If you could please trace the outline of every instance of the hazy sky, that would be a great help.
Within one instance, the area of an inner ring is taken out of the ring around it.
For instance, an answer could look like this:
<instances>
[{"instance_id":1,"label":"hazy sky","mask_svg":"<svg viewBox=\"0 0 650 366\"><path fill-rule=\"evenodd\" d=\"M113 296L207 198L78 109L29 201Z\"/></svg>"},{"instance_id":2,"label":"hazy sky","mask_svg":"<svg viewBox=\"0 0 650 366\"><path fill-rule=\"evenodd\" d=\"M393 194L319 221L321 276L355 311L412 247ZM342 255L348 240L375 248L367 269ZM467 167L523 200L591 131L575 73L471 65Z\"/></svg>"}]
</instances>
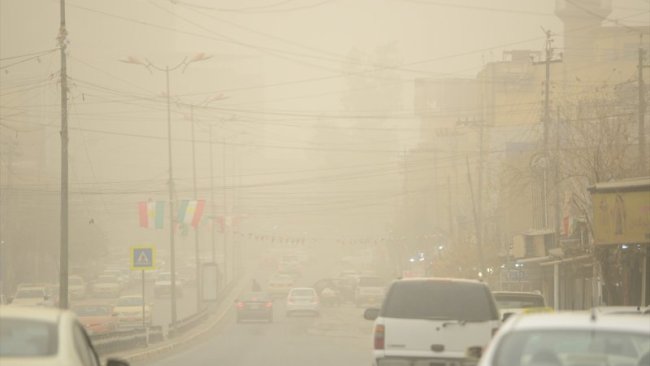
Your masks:
<instances>
[{"instance_id":1,"label":"hazy sky","mask_svg":"<svg viewBox=\"0 0 650 366\"><path fill-rule=\"evenodd\" d=\"M209 1L205 0L76 0L67 2L68 68L71 79L71 127L107 131L112 133L154 135L158 140L75 131L71 153L73 182L127 181L110 189L129 189L141 180L164 192L166 168L165 153L164 105L160 97L165 88L163 73L149 73L142 67L118 62L128 56L147 58L159 66L172 65L200 51L215 57L171 74L172 95L187 103L198 103L215 96L227 98L196 111L195 118L203 122L197 133L204 138L207 133L207 123L237 115L242 120L220 127L220 138L238 136L256 146L240 152L266 160L248 169L256 171L300 171L314 166L316 160L328 162L327 155L317 160L308 150L264 149L263 145L312 146L317 118L287 120L286 114L301 113L331 115L343 112L341 101L348 86L340 72L352 48L372 56L378 46L392 45L400 62L405 98L403 109L410 109L413 78L420 77L455 76L473 77L486 62L502 59L502 51L517 48L541 50L544 46L542 27L561 35L564 26L554 14L555 0L252 0ZM0 0L0 58L2 62L0 114L5 122L23 127L48 125L46 142L53 153L58 147L58 52L44 52L55 48L59 19L59 2L54 0ZM649 0L613 0L615 10L610 18L632 25L649 25ZM180 186L190 188L189 142L176 142L175 162ZM172 109L175 126L174 136L189 140L189 108L176 106ZM131 196L100 204L115 214L130 215L134 201L144 198ZM388 134L370 139L389 147L405 143L402 137ZM263 128L259 123L276 115L294 126ZM39 58L13 64L8 58L40 52ZM207 185L207 162L200 159L200 185ZM351 153L346 166L358 165L365 159ZM57 172L57 155L47 157L53 173ZM205 156L208 146L200 145L198 154ZM268 180L279 176L265 176L251 179ZM50 181L55 184L57 176L52 173ZM556 45L561 48L562 40L559 36ZM18 94L16 90L35 88ZM357 142L360 148L371 145ZM309 204L309 198L297 203ZM349 142L331 141L340 145Z\"/></svg>"}]
</instances>

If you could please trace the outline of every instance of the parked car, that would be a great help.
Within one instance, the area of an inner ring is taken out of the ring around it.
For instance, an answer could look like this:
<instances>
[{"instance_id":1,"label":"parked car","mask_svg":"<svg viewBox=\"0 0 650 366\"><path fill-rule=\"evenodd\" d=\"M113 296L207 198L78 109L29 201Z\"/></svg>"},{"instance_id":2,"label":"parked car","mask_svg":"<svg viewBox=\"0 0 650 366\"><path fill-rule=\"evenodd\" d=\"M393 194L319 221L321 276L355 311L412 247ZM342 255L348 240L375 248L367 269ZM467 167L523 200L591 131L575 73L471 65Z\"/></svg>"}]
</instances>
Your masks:
<instances>
[{"instance_id":1,"label":"parked car","mask_svg":"<svg viewBox=\"0 0 650 366\"><path fill-rule=\"evenodd\" d=\"M364 317L369 320L374 320L374 332L373 365L406 365L410 364L425 365L464 365L471 360L465 356L467 348L475 346L487 346L500 324L499 315L495 301L487 285L481 282L468 280L437 278L401 279L392 283L388 290L381 308L370 308L365 311Z\"/></svg>"},{"instance_id":2,"label":"parked car","mask_svg":"<svg viewBox=\"0 0 650 366\"><path fill-rule=\"evenodd\" d=\"M541 293L529 292L494 291L493 295L499 309L502 320L506 319L510 316L516 314L523 313L546 312L553 311L553 309L546 306L544 297Z\"/></svg>"},{"instance_id":3,"label":"parked car","mask_svg":"<svg viewBox=\"0 0 650 366\"><path fill-rule=\"evenodd\" d=\"M113 315L117 320L117 326L119 330L123 330L136 329L150 326L152 321L151 311L151 307L148 303L144 305L144 323L143 320L143 298L139 295L131 295L127 296L123 296L119 298L113 308Z\"/></svg>"},{"instance_id":4,"label":"parked car","mask_svg":"<svg viewBox=\"0 0 650 366\"><path fill-rule=\"evenodd\" d=\"M77 366L100 365L100 360L85 330L72 312L58 309L35 308L1 307L0 312L0 366L22 366L26 365L39 366ZM115 359L107 359L106 366L128 366L127 362Z\"/></svg>"},{"instance_id":5,"label":"parked car","mask_svg":"<svg viewBox=\"0 0 650 366\"><path fill-rule=\"evenodd\" d=\"M291 316L297 313L306 313L318 316L320 315L320 303L318 295L314 288L292 288L287 296L286 307L286 315Z\"/></svg>"},{"instance_id":6,"label":"parked car","mask_svg":"<svg viewBox=\"0 0 650 366\"><path fill-rule=\"evenodd\" d=\"M271 296L286 296L294 285L294 280L292 276L285 274L276 274L270 278L268 282L268 291Z\"/></svg>"},{"instance_id":7,"label":"parked car","mask_svg":"<svg viewBox=\"0 0 650 366\"><path fill-rule=\"evenodd\" d=\"M478 347L473 350L475 358L482 357L478 366L505 365L511 366L528 365L560 366L567 365L618 365L641 366L650 365L650 324L646 315L599 315L595 312L568 312L560 313L519 314L504 324L484 355Z\"/></svg>"},{"instance_id":8,"label":"parked car","mask_svg":"<svg viewBox=\"0 0 650 366\"><path fill-rule=\"evenodd\" d=\"M68 287L69 297L72 299L81 299L85 297L86 293L86 284L82 277L74 275L73 276L69 276L68 281Z\"/></svg>"},{"instance_id":9,"label":"parked car","mask_svg":"<svg viewBox=\"0 0 650 366\"><path fill-rule=\"evenodd\" d=\"M269 322L273 322L273 300L270 294L265 292L250 292L240 296L236 301L235 299L237 314L237 322L239 323L245 320L265 320Z\"/></svg>"},{"instance_id":10,"label":"parked car","mask_svg":"<svg viewBox=\"0 0 650 366\"><path fill-rule=\"evenodd\" d=\"M122 286L116 276L108 274L104 274L99 276L92 285L92 291L95 296L104 297L117 297L121 294Z\"/></svg>"},{"instance_id":11,"label":"parked car","mask_svg":"<svg viewBox=\"0 0 650 366\"><path fill-rule=\"evenodd\" d=\"M83 304L75 304L71 309L76 315L79 321L84 327L89 335L93 335L110 333L116 331L118 327L117 319L113 315L113 308L111 304L95 303L87 303Z\"/></svg>"},{"instance_id":12,"label":"parked car","mask_svg":"<svg viewBox=\"0 0 650 366\"><path fill-rule=\"evenodd\" d=\"M25 307L38 306L51 306L51 298L46 287L44 286L32 285L28 286L22 285L18 287L18 288L14 296L11 300L11 306L21 306Z\"/></svg>"},{"instance_id":13,"label":"parked car","mask_svg":"<svg viewBox=\"0 0 650 366\"><path fill-rule=\"evenodd\" d=\"M171 294L171 282L172 284L171 276L171 272L160 272L154 282L154 296L158 298L172 295ZM175 290L177 298L183 296L183 283L177 274L174 283L175 281L176 286Z\"/></svg>"},{"instance_id":14,"label":"parked car","mask_svg":"<svg viewBox=\"0 0 650 366\"><path fill-rule=\"evenodd\" d=\"M383 300L386 289L386 281L380 277L374 276L360 276L357 282L355 292L355 303L357 307L372 306L379 306Z\"/></svg>"}]
</instances>

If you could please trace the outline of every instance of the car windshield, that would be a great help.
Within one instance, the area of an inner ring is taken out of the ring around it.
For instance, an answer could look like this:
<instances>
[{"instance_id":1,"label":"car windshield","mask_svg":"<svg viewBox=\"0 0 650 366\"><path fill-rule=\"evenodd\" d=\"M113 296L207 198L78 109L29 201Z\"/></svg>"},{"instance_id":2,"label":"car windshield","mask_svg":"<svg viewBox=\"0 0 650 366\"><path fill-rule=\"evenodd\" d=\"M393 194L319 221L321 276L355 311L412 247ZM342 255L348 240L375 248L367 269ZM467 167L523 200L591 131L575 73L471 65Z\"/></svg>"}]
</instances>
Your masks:
<instances>
[{"instance_id":1,"label":"car windshield","mask_svg":"<svg viewBox=\"0 0 650 366\"><path fill-rule=\"evenodd\" d=\"M295 289L291 291L291 296L303 297L314 296L315 294L314 290L312 289Z\"/></svg>"},{"instance_id":2,"label":"car windshield","mask_svg":"<svg viewBox=\"0 0 650 366\"><path fill-rule=\"evenodd\" d=\"M72 309L77 315L81 317L88 316L101 316L110 315L111 311L111 308L107 306L103 306L99 305L95 306L87 305L89 306L81 306L73 307Z\"/></svg>"},{"instance_id":3,"label":"car windshield","mask_svg":"<svg viewBox=\"0 0 650 366\"><path fill-rule=\"evenodd\" d=\"M117 303L117 306L138 306L142 305L142 298L140 297L123 297L125 298L120 298Z\"/></svg>"},{"instance_id":4,"label":"car windshield","mask_svg":"<svg viewBox=\"0 0 650 366\"><path fill-rule=\"evenodd\" d=\"M97 279L97 283L116 283L117 281L117 279L113 276L101 276Z\"/></svg>"},{"instance_id":5,"label":"car windshield","mask_svg":"<svg viewBox=\"0 0 650 366\"><path fill-rule=\"evenodd\" d=\"M498 319L498 314L488 289L482 285L467 283L424 281L403 281L393 284L382 308L382 316L392 318L447 320L459 320L473 322L478 322Z\"/></svg>"},{"instance_id":6,"label":"car windshield","mask_svg":"<svg viewBox=\"0 0 650 366\"><path fill-rule=\"evenodd\" d=\"M50 356L57 353L58 343L57 329L56 324L47 322L25 319L3 318L0 321L0 358L5 357L12 357L21 358Z\"/></svg>"},{"instance_id":7,"label":"car windshield","mask_svg":"<svg viewBox=\"0 0 650 366\"><path fill-rule=\"evenodd\" d=\"M239 298L241 302L242 301L249 301L253 302L258 301L263 302L270 301L271 298L270 298L269 294L262 292L250 292L252 293L247 293L243 295Z\"/></svg>"},{"instance_id":8,"label":"car windshield","mask_svg":"<svg viewBox=\"0 0 650 366\"><path fill-rule=\"evenodd\" d=\"M15 297L16 299L31 298L43 298L45 294L44 295L44 290L40 289L22 289L17 292L17 293Z\"/></svg>"},{"instance_id":9,"label":"car windshield","mask_svg":"<svg viewBox=\"0 0 650 366\"><path fill-rule=\"evenodd\" d=\"M648 365L640 361L645 357L644 361L650 360L650 334L633 333L620 331L564 330L541 330L539 331L517 331L507 334L499 344L495 352L493 366L509 366L540 365L557 366L573 364L588 365Z\"/></svg>"},{"instance_id":10,"label":"car windshield","mask_svg":"<svg viewBox=\"0 0 650 366\"><path fill-rule=\"evenodd\" d=\"M543 296L531 295L501 294L500 294L494 294L494 297L499 307L504 309L515 308L522 308L545 307L544 300Z\"/></svg>"},{"instance_id":11,"label":"car windshield","mask_svg":"<svg viewBox=\"0 0 650 366\"><path fill-rule=\"evenodd\" d=\"M385 286L385 282L382 278L376 277L360 277L359 279L358 286L363 287L381 287Z\"/></svg>"}]
</instances>

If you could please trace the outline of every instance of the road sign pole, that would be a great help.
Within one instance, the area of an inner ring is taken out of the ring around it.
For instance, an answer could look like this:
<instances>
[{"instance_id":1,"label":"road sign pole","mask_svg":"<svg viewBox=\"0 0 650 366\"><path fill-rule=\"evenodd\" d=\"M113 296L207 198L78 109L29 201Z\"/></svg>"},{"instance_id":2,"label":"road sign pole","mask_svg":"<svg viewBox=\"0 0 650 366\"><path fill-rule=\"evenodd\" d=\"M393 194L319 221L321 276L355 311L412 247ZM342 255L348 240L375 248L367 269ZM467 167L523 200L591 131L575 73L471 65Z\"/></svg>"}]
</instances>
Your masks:
<instances>
[{"instance_id":1,"label":"road sign pole","mask_svg":"<svg viewBox=\"0 0 650 366\"><path fill-rule=\"evenodd\" d=\"M149 345L148 344L148 334L146 324L146 309L145 294L145 270L142 270L142 276L141 274L142 284L142 321L143 329L145 333L145 346Z\"/></svg>"}]
</instances>

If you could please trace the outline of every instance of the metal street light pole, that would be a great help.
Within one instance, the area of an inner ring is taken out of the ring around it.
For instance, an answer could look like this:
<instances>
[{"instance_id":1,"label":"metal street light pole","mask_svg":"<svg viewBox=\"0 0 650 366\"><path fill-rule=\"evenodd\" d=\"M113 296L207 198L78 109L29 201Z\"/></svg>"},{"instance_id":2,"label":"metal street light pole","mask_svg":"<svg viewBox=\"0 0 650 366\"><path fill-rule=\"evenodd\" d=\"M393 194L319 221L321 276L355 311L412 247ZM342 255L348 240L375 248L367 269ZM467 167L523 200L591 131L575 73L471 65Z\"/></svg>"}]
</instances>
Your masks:
<instances>
[{"instance_id":1,"label":"metal street light pole","mask_svg":"<svg viewBox=\"0 0 650 366\"><path fill-rule=\"evenodd\" d=\"M171 329L175 326L177 320L176 293L176 265L175 260L174 205L173 193L174 191L173 168L172 141L171 114L171 103L170 88L169 73L183 66L184 71L190 63L206 60L211 57L204 54L198 54L188 61L186 57L182 62L173 67L166 66L165 68L158 67L148 60L144 62L132 57L120 61L127 63L140 65L145 67L151 72L152 68L156 70L165 72L166 82L167 125L168 139L168 162L169 174L168 178L169 218L170 258L171 286L170 290L171 312Z\"/></svg>"},{"instance_id":2,"label":"metal street light pole","mask_svg":"<svg viewBox=\"0 0 650 366\"><path fill-rule=\"evenodd\" d=\"M195 247L195 271L197 291L196 292L196 308L197 314L200 310L201 300L201 293L200 266L200 261L199 238L198 227L195 227L194 231ZM190 104L191 133L192 147L193 180L193 188L194 200L198 200L197 186L196 167L195 127L194 118L194 106Z\"/></svg>"},{"instance_id":3,"label":"metal street light pole","mask_svg":"<svg viewBox=\"0 0 650 366\"><path fill-rule=\"evenodd\" d=\"M171 284L171 291L170 295L171 301L171 325L174 326L177 320L176 297L175 248L174 221L173 179L172 139L171 118L171 103L170 98L169 75L170 68L168 66L165 68L166 82L167 116L168 140L168 156L169 178L168 185L169 207L169 214L170 258Z\"/></svg>"},{"instance_id":4,"label":"metal street light pole","mask_svg":"<svg viewBox=\"0 0 650 366\"><path fill-rule=\"evenodd\" d=\"M59 286L59 307L65 310L68 306L68 251L69 229L68 217L69 213L68 204L69 191L68 172L68 127L67 104L67 73L66 42L67 34L65 18L65 0L60 0L60 26L58 38L60 47L61 71L61 168L60 223L60 241Z\"/></svg>"}]
</instances>

